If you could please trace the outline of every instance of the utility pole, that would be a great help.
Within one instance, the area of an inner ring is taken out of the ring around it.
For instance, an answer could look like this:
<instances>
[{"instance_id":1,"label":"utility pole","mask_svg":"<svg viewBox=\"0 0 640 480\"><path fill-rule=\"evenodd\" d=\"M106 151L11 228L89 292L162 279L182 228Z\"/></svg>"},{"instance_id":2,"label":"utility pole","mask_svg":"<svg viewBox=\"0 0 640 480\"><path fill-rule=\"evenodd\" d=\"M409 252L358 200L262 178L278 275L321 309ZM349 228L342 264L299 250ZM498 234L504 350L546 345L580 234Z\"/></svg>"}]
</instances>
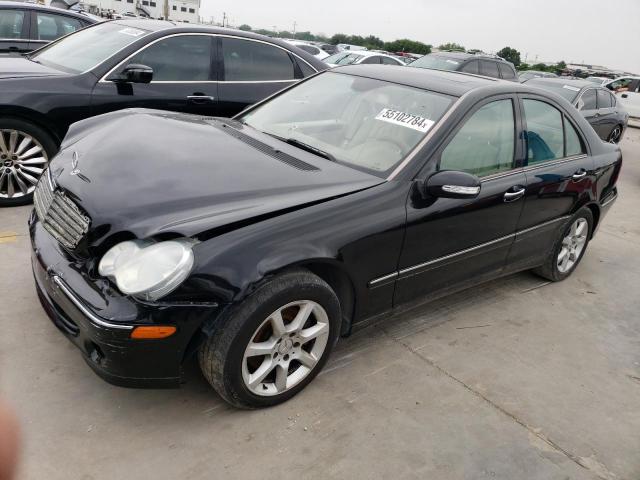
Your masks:
<instances>
[{"instance_id":1,"label":"utility pole","mask_svg":"<svg viewBox=\"0 0 640 480\"><path fill-rule=\"evenodd\" d=\"M297 24L295 20L293 23L293 38L295 38L296 30L296 28Z\"/></svg>"},{"instance_id":2,"label":"utility pole","mask_svg":"<svg viewBox=\"0 0 640 480\"><path fill-rule=\"evenodd\" d=\"M226 12L223 12L223 18L222 27L225 27L225 24L227 20L227 17Z\"/></svg>"}]
</instances>

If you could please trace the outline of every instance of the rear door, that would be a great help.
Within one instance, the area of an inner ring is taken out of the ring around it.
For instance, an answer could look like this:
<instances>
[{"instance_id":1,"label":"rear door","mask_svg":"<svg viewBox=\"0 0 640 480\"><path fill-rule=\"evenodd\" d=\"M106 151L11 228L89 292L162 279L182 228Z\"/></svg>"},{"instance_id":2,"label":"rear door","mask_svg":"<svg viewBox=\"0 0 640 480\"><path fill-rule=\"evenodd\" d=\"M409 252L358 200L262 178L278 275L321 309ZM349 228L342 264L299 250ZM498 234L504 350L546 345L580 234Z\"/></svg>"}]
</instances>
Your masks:
<instances>
[{"instance_id":1,"label":"rear door","mask_svg":"<svg viewBox=\"0 0 640 480\"><path fill-rule=\"evenodd\" d=\"M516 239L510 253L508 262L511 267L519 269L537 265L541 263L552 247L557 232L585 198L596 181L593 159L587 155L586 145L582 134L579 129L560 108L548 99L531 95L520 96L527 145L525 173L526 177L526 190L523 210L518 225Z\"/></svg>"},{"instance_id":2,"label":"rear door","mask_svg":"<svg viewBox=\"0 0 640 480\"><path fill-rule=\"evenodd\" d=\"M220 116L230 117L238 113L247 107L288 86L304 76L301 68L298 64L299 59L283 47L260 40L227 36L220 36L218 44L218 67L220 74L218 86L218 104Z\"/></svg>"},{"instance_id":3,"label":"rear door","mask_svg":"<svg viewBox=\"0 0 640 480\"><path fill-rule=\"evenodd\" d=\"M30 10L18 8L0 8L0 53L23 53L29 51Z\"/></svg>"},{"instance_id":4,"label":"rear door","mask_svg":"<svg viewBox=\"0 0 640 480\"><path fill-rule=\"evenodd\" d=\"M615 98L611 95L607 89L602 88L598 88L596 92L597 96L597 102L599 118L599 123L601 130L599 133L602 139L607 140L609 137L612 131L617 125L618 121L615 109Z\"/></svg>"},{"instance_id":5,"label":"rear door","mask_svg":"<svg viewBox=\"0 0 640 480\"><path fill-rule=\"evenodd\" d=\"M430 294L457 286L469 280L492 276L503 269L522 209L526 178L520 165L525 143L521 140L518 107L515 96L507 95L486 100L476 105L435 155L418 178L426 178L435 171L450 170L472 173L480 178L481 188L479 195L471 199L425 199L413 193L407 202L407 225L404 245L400 260L400 270L396 290L395 303L403 303L425 294Z\"/></svg>"},{"instance_id":6,"label":"rear door","mask_svg":"<svg viewBox=\"0 0 640 480\"><path fill-rule=\"evenodd\" d=\"M93 94L94 115L124 108L152 108L212 116L218 115L216 72L214 68L215 62L215 50L216 36L204 34L177 34L158 39L143 48L129 58L124 60L113 70L113 74L120 72L128 65L140 64L153 68L153 79L151 83L120 83L103 79L96 85Z\"/></svg>"},{"instance_id":7,"label":"rear door","mask_svg":"<svg viewBox=\"0 0 640 480\"><path fill-rule=\"evenodd\" d=\"M584 90L577 101L577 108L591 125L599 136L603 139L604 129L600 118L600 114L598 110L597 95L596 88L589 88Z\"/></svg>"}]
</instances>

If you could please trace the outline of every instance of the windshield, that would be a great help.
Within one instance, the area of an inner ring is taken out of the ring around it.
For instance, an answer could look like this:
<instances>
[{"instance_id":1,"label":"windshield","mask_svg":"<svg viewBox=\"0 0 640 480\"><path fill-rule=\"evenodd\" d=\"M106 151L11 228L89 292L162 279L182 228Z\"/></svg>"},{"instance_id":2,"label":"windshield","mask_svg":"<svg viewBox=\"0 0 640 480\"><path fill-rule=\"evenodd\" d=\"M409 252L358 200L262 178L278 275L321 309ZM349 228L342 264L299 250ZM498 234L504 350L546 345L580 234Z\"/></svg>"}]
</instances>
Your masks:
<instances>
[{"instance_id":1,"label":"windshield","mask_svg":"<svg viewBox=\"0 0 640 480\"><path fill-rule=\"evenodd\" d=\"M76 32L57 41L33 54L29 58L44 65L70 73L80 73L90 70L104 61L123 48L129 45L150 32L136 28L132 28L115 22L106 22Z\"/></svg>"},{"instance_id":2,"label":"windshield","mask_svg":"<svg viewBox=\"0 0 640 480\"><path fill-rule=\"evenodd\" d=\"M532 79L526 84L541 88L555 93L563 97L571 103L573 103L581 90L581 87L572 85L566 83L560 82L551 82L540 79Z\"/></svg>"},{"instance_id":3,"label":"windshield","mask_svg":"<svg viewBox=\"0 0 640 480\"><path fill-rule=\"evenodd\" d=\"M603 79L599 77L588 77L584 80L600 85L603 84Z\"/></svg>"},{"instance_id":4,"label":"windshield","mask_svg":"<svg viewBox=\"0 0 640 480\"><path fill-rule=\"evenodd\" d=\"M429 54L418 59L409 64L409 66L429 69L448 70L452 71L457 70L461 63L461 61L451 57Z\"/></svg>"},{"instance_id":5,"label":"windshield","mask_svg":"<svg viewBox=\"0 0 640 480\"><path fill-rule=\"evenodd\" d=\"M312 148L328 158L385 177L384 173L392 169L407 155L439 120L452 103L453 97L415 88L368 78L328 72L312 78L285 92L239 118L240 121L262 132Z\"/></svg>"},{"instance_id":6,"label":"windshield","mask_svg":"<svg viewBox=\"0 0 640 480\"><path fill-rule=\"evenodd\" d=\"M345 52L340 53L326 58L323 60L327 63L339 65L346 65L353 64L364 56L353 53Z\"/></svg>"}]
</instances>

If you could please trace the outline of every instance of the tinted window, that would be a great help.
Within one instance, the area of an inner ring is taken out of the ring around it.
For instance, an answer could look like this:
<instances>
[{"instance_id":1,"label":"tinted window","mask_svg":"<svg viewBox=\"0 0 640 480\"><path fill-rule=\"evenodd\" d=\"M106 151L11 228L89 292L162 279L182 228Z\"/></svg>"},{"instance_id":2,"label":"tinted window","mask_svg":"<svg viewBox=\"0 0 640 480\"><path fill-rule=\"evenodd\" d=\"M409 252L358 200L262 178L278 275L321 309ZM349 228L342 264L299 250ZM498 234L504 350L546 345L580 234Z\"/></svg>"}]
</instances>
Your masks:
<instances>
[{"instance_id":1,"label":"tinted window","mask_svg":"<svg viewBox=\"0 0 640 480\"><path fill-rule=\"evenodd\" d=\"M554 107L544 102L535 100L523 99L525 118L526 116L528 151L528 161L529 165L539 162L561 158L564 156L563 122L561 113Z\"/></svg>"},{"instance_id":2,"label":"tinted window","mask_svg":"<svg viewBox=\"0 0 640 480\"><path fill-rule=\"evenodd\" d=\"M482 107L469 118L441 154L439 170L456 170L468 172L480 176L484 176L512 169L514 150L515 126L512 100L500 100L488 104Z\"/></svg>"},{"instance_id":3,"label":"tinted window","mask_svg":"<svg viewBox=\"0 0 640 480\"><path fill-rule=\"evenodd\" d=\"M212 36L184 35L163 39L153 44L132 58L128 63L147 65L154 70L153 81L207 81L210 77Z\"/></svg>"},{"instance_id":4,"label":"tinted window","mask_svg":"<svg viewBox=\"0 0 640 480\"><path fill-rule=\"evenodd\" d=\"M381 62L381 57L379 56L372 56L364 59L361 63L364 64L380 64Z\"/></svg>"},{"instance_id":5,"label":"tinted window","mask_svg":"<svg viewBox=\"0 0 640 480\"><path fill-rule=\"evenodd\" d=\"M24 11L18 10L0 10L0 39L17 39L21 38L22 26L23 28Z\"/></svg>"},{"instance_id":6,"label":"tinted window","mask_svg":"<svg viewBox=\"0 0 640 480\"><path fill-rule=\"evenodd\" d=\"M296 59L297 63L301 70L303 77L306 77L316 73L316 71L304 61L298 58Z\"/></svg>"},{"instance_id":7,"label":"tinted window","mask_svg":"<svg viewBox=\"0 0 640 480\"><path fill-rule=\"evenodd\" d=\"M416 60L409 65L412 67L416 67L429 69L450 70L454 71L458 70L463 60L445 56L446 55L432 54L428 54Z\"/></svg>"},{"instance_id":8,"label":"tinted window","mask_svg":"<svg viewBox=\"0 0 640 480\"><path fill-rule=\"evenodd\" d=\"M612 97L607 90L597 90L597 102L598 108L610 108L613 106Z\"/></svg>"},{"instance_id":9,"label":"tinted window","mask_svg":"<svg viewBox=\"0 0 640 480\"><path fill-rule=\"evenodd\" d=\"M565 116L564 120L566 143L566 156L570 156L577 155L584 153L584 148L580 138L577 132L570 122L569 122Z\"/></svg>"},{"instance_id":10,"label":"tinted window","mask_svg":"<svg viewBox=\"0 0 640 480\"><path fill-rule=\"evenodd\" d=\"M36 19L38 31L37 39L51 41L75 31L83 27L82 23L78 20L73 18L59 15L54 15L40 12L36 12Z\"/></svg>"},{"instance_id":11,"label":"tinted window","mask_svg":"<svg viewBox=\"0 0 640 480\"><path fill-rule=\"evenodd\" d=\"M319 49L313 46L309 45L297 44L299 45L294 45L298 48L299 48L304 51L313 55L315 55L319 53Z\"/></svg>"},{"instance_id":12,"label":"tinted window","mask_svg":"<svg viewBox=\"0 0 640 480\"><path fill-rule=\"evenodd\" d=\"M482 74L486 76L489 76L495 78L499 78L499 76L498 67L496 62L486 61L482 61L481 64Z\"/></svg>"},{"instance_id":13,"label":"tinted window","mask_svg":"<svg viewBox=\"0 0 640 480\"><path fill-rule=\"evenodd\" d=\"M392 58L386 57L381 57L381 63L387 65L400 65L400 63Z\"/></svg>"},{"instance_id":14,"label":"tinted window","mask_svg":"<svg viewBox=\"0 0 640 480\"><path fill-rule=\"evenodd\" d=\"M290 80L295 78L294 65L289 55L285 50L259 42L230 38L222 38L222 46L225 72L224 79L228 81L256 81L279 80Z\"/></svg>"},{"instance_id":15,"label":"tinted window","mask_svg":"<svg viewBox=\"0 0 640 480\"><path fill-rule=\"evenodd\" d=\"M509 65L502 63L498 63L499 70L502 78L505 79L514 79L517 77L516 76L513 70Z\"/></svg>"},{"instance_id":16,"label":"tinted window","mask_svg":"<svg viewBox=\"0 0 640 480\"><path fill-rule=\"evenodd\" d=\"M581 97L578 103L578 110L592 110L597 108L596 96L596 92L594 89L590 89L585 91Z\"/></svg>"},{"instance_id":17,"label":"tinted window","mask_svg":"<svg viewBox=\"0 0 640 480\"><path fill-rule=\"evenodd\" d=\"M463 72L474 74L479 74L479 62L476 60L472 61L471 61L464 65L462 69L460 70Z\"/></svg>"}]
</instances>

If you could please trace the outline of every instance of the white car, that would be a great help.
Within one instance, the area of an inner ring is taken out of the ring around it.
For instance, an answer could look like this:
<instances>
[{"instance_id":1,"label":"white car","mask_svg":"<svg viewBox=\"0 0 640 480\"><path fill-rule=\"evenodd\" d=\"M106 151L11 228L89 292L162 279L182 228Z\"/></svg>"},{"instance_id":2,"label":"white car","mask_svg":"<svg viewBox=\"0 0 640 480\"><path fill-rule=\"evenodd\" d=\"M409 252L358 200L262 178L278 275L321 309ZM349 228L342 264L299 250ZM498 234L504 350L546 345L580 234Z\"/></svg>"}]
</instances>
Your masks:
<instances>
[{"instance_id":1,"label":"white car","mask_svg":"<svg viewBox=\"0 0 640 480\"><path fill-rule=\"evenodd\" d=\"M610 82L611 82L611 78L606 77L594 76L590 76L585 78L585 80L601 86L603 86Z\"/></svg>"},{"instance_id":2,"label":"white car","mask_svg":"<svg viewBox=\"0 0 640 480\"><path fill-rule=\"evenodd\" d=\"M614 80L605 85L610 90L614 92L619 102L627 111L630 117L630 122L633 122L637 126L640 121L640 77L628 76L630 77L621 77Z\"/></svg>"},{"instance_id":3,"label":"white car","mask_svg":"<svg viewBox=\"0 0 640 480\"><path fill-rule=\"evenodd\" d=\"M312 55L318 59L323 60L330 55L326 52L318 46L307 42L295 40L288 40L287 38L286 42L299 48Z\"/></svg>"},{"instance_id":4,"label":"white car","mask_svg":"<svg viewBox=\"0 0 640 480\"><path fill-rule=\"evenodd\" d=\"M369 50L365 47L356 45L348 44L337 44L337 46L340 50L359 51L364 51Z\"/></svg>"},{"instance_id":5,"label":"white car","mask_svg":"<svg viewBox=\"0 0 640 480\"><path fill-rule=\"evenodd\" d=\"M404 66L405 65L401 60L390 55L382 53L367 51L350 51L346 50L335 54L323 59L323 61L331 67L346 65L363 64L373 64L396 65Z\"/></svg>"}]
</instances>

